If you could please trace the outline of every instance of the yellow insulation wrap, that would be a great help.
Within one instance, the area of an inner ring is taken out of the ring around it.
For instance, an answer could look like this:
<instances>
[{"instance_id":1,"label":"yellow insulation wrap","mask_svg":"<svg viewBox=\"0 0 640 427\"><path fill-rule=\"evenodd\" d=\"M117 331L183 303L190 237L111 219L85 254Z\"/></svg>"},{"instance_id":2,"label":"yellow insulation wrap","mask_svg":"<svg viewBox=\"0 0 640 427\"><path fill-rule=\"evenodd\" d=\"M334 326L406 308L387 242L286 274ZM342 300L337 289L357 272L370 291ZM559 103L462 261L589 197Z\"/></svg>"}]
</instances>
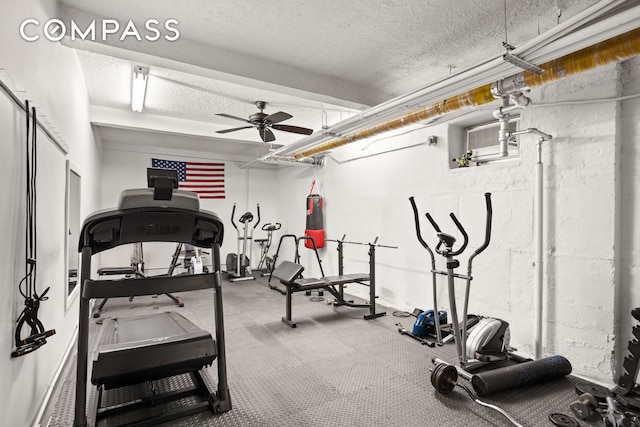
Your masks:
<instances>
[{"instance_id":1,"label":"yellow insulation wrap","mask_svg":"<svg viewBox=\"0 0 640 427\"><path fill-rule=\"evenodd\" d=\"M626 59L640 54L640 27L628 32L540 65L545 72L540 76L525 71L524 75L526 87L533 87L538 86L595 68L599 66ZM293 155L296 160L314 155L381 133L468 107L477 106L489 103L495 100L491 93L491 83L419 109L402 116L356 132Z\"/></svg>"},{"instance_id":2,"label":"yellow insulation wrap","mask_svg":"<svg viewBox=\"0 0 640 427\"><path fill-rule=\"evenodd\" d=\"M301 152L293 156L295 160L315 155L328 150L337 148L344 145L381 133L405 126L412 123L422 121L470 106L476 106L495 101L495 99L491 94L491 84L483 86L423 108L413 111L402 116L382 123L350 134L344 137L336 139Z\"/></svg>"},{"instance_id":3,"label":"yellow insulation wrap","mask_svg":"<svg viewBox=\"0 0 640 427\"><path fill-rule=\"evenodd\" d=\"M524 73L525 81L527 87L533 87L538 86L592 69L596 67L623 60L631 57L640 54L640 27L631 31L596 44L540 65L544 72L540 76L527 72Z\"/></svg>"}]
</instances>

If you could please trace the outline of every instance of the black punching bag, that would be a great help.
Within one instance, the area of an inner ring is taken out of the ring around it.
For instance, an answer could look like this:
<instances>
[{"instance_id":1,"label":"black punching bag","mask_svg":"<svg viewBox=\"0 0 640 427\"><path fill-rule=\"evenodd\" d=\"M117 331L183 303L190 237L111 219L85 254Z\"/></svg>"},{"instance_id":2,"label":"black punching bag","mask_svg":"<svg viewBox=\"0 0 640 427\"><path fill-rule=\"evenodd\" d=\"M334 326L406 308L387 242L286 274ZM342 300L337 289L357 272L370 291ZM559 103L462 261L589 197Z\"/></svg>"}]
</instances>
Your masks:
<instances>
[{"instance_id":1,"label":"black punching bag","mask_svg":"<svg viewBox=\"0 0 640 427\"><path fill-rule=\"evenodd\" d=\"M309 195L306 200L306 224L305 235L313 238L316 248L323 248L325 245L325 234L323 220L323 198L318 194L313 194L313 189L316 183L314 179ZM305 242L305 247L312 249L314 247L312 241L308 239Z\"/></svg>"}]
</instances>

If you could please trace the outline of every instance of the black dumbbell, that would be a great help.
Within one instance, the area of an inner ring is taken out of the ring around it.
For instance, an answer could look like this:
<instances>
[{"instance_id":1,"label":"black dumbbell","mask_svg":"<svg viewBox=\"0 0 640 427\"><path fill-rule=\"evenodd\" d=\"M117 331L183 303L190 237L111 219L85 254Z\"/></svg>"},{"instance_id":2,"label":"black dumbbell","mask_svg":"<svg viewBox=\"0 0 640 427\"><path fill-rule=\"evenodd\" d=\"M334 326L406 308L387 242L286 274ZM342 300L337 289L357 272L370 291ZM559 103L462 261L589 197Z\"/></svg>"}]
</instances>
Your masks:
<instances>
[{"instance_id":1,"label":"black dumbbell","mask_svg":"<svg viewBox=\"0 0 640 427\"><path fill-rule=\"evenodd\" d=\"M584 393L579 396L578 400L571 403L569 407L578 419L587 419L593 414L595 410L599 408L599 404L597 400L594 396L589 393Z\"/></svg>"}]
</instances>

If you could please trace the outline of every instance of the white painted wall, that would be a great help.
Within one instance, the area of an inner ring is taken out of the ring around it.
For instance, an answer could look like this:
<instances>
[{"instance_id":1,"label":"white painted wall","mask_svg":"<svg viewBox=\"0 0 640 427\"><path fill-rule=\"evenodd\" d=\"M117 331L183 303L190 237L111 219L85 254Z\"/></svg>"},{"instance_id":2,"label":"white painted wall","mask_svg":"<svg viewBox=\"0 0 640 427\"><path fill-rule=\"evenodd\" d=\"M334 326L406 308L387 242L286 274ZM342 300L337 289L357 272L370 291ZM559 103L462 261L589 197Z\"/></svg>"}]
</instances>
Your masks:
<instances>
[{"instance_id":1,"label":"white painted wall","mask_svg":"<svg viewBox=\"0 0 640 427\"><path fill-rule=\"evenodd\" d=\"M121 191L130 188L143 188L147 187L146 170L151 166L151 158L184 161L221 161L225 163L225 199L201 199L201 208L215 212L223 220L225 228L225 238L221 248L222 262L225 263L226 254L236 252L236 232L230 221L233 204L237 204L235 217L236 225L241 226L237 221L240 216L247 211L253 212L255 220L250 224L253 228L257 219L256 204L260 204L261 221L254 233L254 238L265 237L265 232L259 228L267 222L277 222L276 214L277 210L276 201L273 194L276 185L274 168L242 169L239 162L217 157L209 153L199 153L176 150L157 149L153 152L147 147L135 146L135 141L131 141L131 146L105 144L102 182L103 208L116 207ZM152 274L160 274L165 273L176 245L169 243L145 243L144 249L145 270ZM113 249L102 254L100 264L105 267L128 266L132 251L129 246ZM259 247L255 244L250 257L253 268L259 260ZM210 266L211 258L205 257L204 262Z\"/></svg>"},{"instance_id":2,"label":"white painted wall","mask_svg":"<svg viewBox=\"0 0 640 427\"><path fill-rule=\"evenodd\" d=\"M82 74L74 51L45 40L29 43L19 37L18 24L27 18L36 18L42 22L56 15L57 2L42 0L22 3L0 2L0 66L24 92L19 94L23 100L26 95L38 108L38 117L47 123L48 128L68 144L69 155L65 156L42 132L38 132L38 204L37 288L41 293L47 286L51 286L47 301L42 302L39 314L46 328L56 328L56 333L44 347L24 357L13 359L9 355L14 346L15 321L24 306L24 301L17 291L18 283L24 275L25 126L23 113L4 93L0 93L0 138L2 146L0 161L0 180L5 184L6 190L0 213L0 238L4 250L0 260L0 281L3 287L3 297L0 301L0 342L3 350L0 359L0 411L3 415L2 425L23 426L32 424L75 333L78 318L77 299L65 310L66 273L65 268L65 162L67 158L78 167L82 178L81 217L99 207L100 141L93 135L88 118L88 100Z\"/></svg>"},{"instance_id":3,"label":"white painted wall","mask_svg":"<svg viewBox=\"0 0 640 427\"><path fill-rule=\"evenodd\" d=\"M483 192L493 192L495 225L491 246L475 263L471 311L503 318L512 324L512 344L526 354L533 353L533 205L534 137L522 136L522 158L516 161L463 170L449 170L449 145L455 132L444 124L376 143L390 146L425 141L429 134L439 137L437 146L423 145L349 162L368 141L341 148L333 154L343 163L329 160L324 168L240 169L239 164L227 160L227 200L202 201L203 208L219 213L227 229L222 255L236 251L235 234L229 220L232 204L238 202L238 212L255 211L255 203L260 203L264 222L282 222L282 233L302 234L305 227L304 203L313 179L317 178L326 203L325 218L328 237L367 242L378 236L380 243L400 246L398 250L379 249L377 268L380 303L404 310L432 305L427 255L417 242L408 197L414 194L421 212L430 211L447 230L452 230L447 214L454 211L469 230L472 249L482 240L484 216ZM638 149L640 102L637 98L621 102L610 101L580 106L571 105L536 107L523 112L522 125L553 134L555 139L544 147L545 179L545 354L561 353L570 359L575 373L600 381L613 383L613 348L625 349L633 322L626 313L640 304L638 250L639 234ZM0 26L0 65L22 86L70 147L68 157L79 169L82 179L82 217L99 208L114 206L122 189L146 185L145 171L153 156L200 160L219 160L208 153L187 153L176 150L159 150L153 153L131 147L108 148L102 154L100 140L89 128L87 95L74 51L44 40L30 44L20 39L15 24L30 16L44 21L55 15L55 3L43 0L25 3L0 3L0 17L9 24ZM77 305L65 312L63 244L64 222L64 156L41 135L41 176L47 176L48 191L40 192L40 236L39 285L51 285L50 299L42 305L41 314L45 325L58 331L44 348L24 358L10 359L8 349L0 363L0 382L11 385L0 390L0 410L7 425L29 425L33 420L77 326ZM22 115L4 95L0 95L0 126L3 144L0 172L1 182L10 183L1 211L0 238L10 251L0 259L0 280L10 298L3 298L0 307L0 340L6 350L13 346L14 321L23 305L16 288L23 269L23 136ZM536 103L611 97L639 92L640 62L637 58L620 66L610 66L537 89L530 95ZM345 264L347 273L367 271L367 247L347 246ZM149 268L163 269L169 262L171 248L145 251ZM335 244L329 243L322 253L326 275L337 273ZM102 266L128 264L129 252L102 256ZM303 261L310 274L318 274L310 251L303 250ZM436 239L425 221L422 229L430 243ZM444 279L439 277L440 302L445 302ZM367 289L350 286L349 291L364 296ZM257 263L257 249L250 258Z\"/></svg>"},{"instance_id":4,"label":"white painted wall","mask_svg":"<svg viewBox=\"0 0 640 427\"><path fill-rule=\"evenodd\" d=\"M362 156L367 140L334 150L333 155L343 163L329 159L326 166L317 170L288 167L278 172L278 180L283 189L279 194L278 215L289 232L300 234L304 231L304 201L315 173L326 201L325 223L328 237L335 238L347 233L347 240L369 241L379 235L380 242L399 246L398 251L379 249L377 266L379 303L399 309L427 308L432 305L428 257L417 241L408 197L413 195L422 214L429 210L445 230L456 231L447 214L454 211L470 235L470 249L459 259L465 268L468 254L482 242L484 234L484 191L493 193L494 225L491 246L474 261L470 311L502 318L512 323L512 343L521 353L533 355L534 307L534 243L533 239L535 136L521 136L521 159L468 169L449 169L449 145L458 133L446 123L397 137L376 142L394 148L395 144L426 141L428 135L438 136L437 146L424 145L345 163L345 159ZM630 333L629 307L640 305L637 287L638 262L634 252L638 238L637 199L637 150L632 142L638 137L638 99L624 102L606 101L582 105L549 105L526 109L522 114L521 128L535 127L555 137L543 147L545 202L545 294L543 354L563 354L573 363L574 373L600 381L614 383L614 351L616 311L616 288L622 291L625 342ZM570 100L613 98L622 94L621 78L626 93L638 93L638 61L621 75L615 64L534 90L529 96L538 104ZM366 247L346 246L345 272L367 271ZM336 273L335 243L323 251L326 274ZM423 216L422 231L429 243L435 245L435 234ZM439 278L440 303L448 307L444 278ZM617 227L621 228L623 255L616 257ZM318 274L308 250L302 261L314 274ZM365 297L367 290L353 285L349 291ZM615 281L618 262L624 281ZM622 178L622 195L617 197L616 186ZM617 210L622 199L621 223ZM625 159L620 163L620 145Z\"/></svg>"},{"instance_id":5,"label":"white painted wall","mask_svg":"<svg viewBox=\"0 0 640 427\"><path fill-rule=\"evenodd\" d=\"M623 358L628 355L627 346L629 340L633 338L631 330L638 323L630 315L630 311L639 305L640 299L640 225L638 220L640 211L640 152L637 145L640 140L640 98L633 98L621 102L619 108L619 120L620 130L619 134L620 158L618 173L620 184L618 195L619 224L618 240L616 246L618 250L617 262L618 302L616 322L620 329L617 333L619 338L617 350L618 354L619 374L623 373L621 366ZM622 64L621 73L622 95L627 96L640 93L640 58L636 57Z\"/></svg>"}]
</instances>

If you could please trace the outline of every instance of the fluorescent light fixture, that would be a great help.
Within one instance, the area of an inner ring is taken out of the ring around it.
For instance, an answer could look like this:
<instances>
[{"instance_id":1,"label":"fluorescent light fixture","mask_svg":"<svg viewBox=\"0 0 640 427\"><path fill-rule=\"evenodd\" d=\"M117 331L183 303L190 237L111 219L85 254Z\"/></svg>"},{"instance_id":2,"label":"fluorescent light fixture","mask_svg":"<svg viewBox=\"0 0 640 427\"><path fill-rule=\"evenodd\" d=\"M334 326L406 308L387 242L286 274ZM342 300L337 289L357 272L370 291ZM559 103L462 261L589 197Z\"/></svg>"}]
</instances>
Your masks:
<instances>
[{"instance_id":1,"label":"fluorescent light fixture","mask_svg":"<svg viewBox=\"0 0 640 427\"><path fill-rule=\"evenodd\" d=\"M142 112L143 109L147 83L148 77L148 69L140 66L135 66L133 71L132 88L132 93L131 104L132 110L138 112Z\"/></svg>"}]
</instances>

